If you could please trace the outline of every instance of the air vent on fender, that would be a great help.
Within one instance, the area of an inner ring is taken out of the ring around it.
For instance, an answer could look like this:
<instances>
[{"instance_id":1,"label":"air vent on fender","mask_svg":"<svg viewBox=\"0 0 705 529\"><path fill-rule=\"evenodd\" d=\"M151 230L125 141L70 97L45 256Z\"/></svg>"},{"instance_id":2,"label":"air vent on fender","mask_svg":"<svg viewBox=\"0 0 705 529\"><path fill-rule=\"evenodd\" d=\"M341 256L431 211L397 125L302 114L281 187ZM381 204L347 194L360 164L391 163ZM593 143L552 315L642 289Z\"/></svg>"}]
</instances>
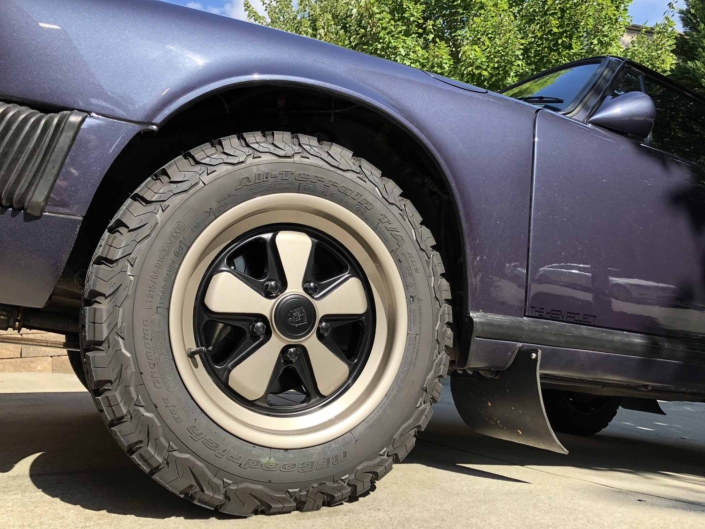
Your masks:
<instances>
[{"instance_id":1,"label":"air vent on fender","mask_svg":"<svg viewBox=\"0 0 705 529\"><path fill-rule=\"evenodd\" d=\"M27 211L30 215L38 216L42 214L50 194L77 134L87 114L76 111L67 111L45 114L27 107L0 102L0 207Z\"/></svg>"}]
</instances>

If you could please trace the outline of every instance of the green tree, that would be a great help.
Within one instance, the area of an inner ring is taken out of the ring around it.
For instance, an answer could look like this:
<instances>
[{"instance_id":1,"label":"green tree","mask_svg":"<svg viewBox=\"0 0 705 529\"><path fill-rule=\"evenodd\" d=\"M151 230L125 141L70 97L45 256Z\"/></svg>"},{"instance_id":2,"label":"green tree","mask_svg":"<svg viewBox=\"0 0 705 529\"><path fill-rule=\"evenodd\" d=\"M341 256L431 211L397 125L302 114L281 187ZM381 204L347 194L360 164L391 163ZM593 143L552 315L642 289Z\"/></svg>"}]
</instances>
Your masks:
<instances>
[{"instance_id":1,"label":"green tree","mask_svg":"<svg viewBox=\"0 0 705 529\"><path fill-rule=\"evenodd\" d=\"M676 53L678 61L673 73L673 77L700 94L705 95L705 0L685 0L686 7L679 11L684 31L677 39Z\"/></svg>"},{"instance_id":2,"label":"green tree","mask_svg":"<svg viewBox=\"0 0 705 529\"><path fill-rule=\"evenodd\" d=\"M619 41L629 20L628 9L631 0L302 0L295 5L291 0L263 0L265 15L259 15L246 0L246 10L253 21L435 72L492 89L502 88L528 75L570 61L594 55L624 53ZM662 47L667 45L659 32L659 39L638 39L632 52L650 60L649 66L660 65L671 50L662 52Z\"/></svg>"},{"instance_id":3,"label":"green tree","mask_svg":"<svg viewBox=\"0 0 705 529\"><path fill-rule=\"evenodd\" d=\"M676 57L674 53L678 33L674 19L675 11L673 4L669 4L669 8L664 14L663 20L651 27L645 27L631 42L629 46L624 52L624 56L644 65L665 75L670 73L676 65Z\"/></svg>"}]
</instances>

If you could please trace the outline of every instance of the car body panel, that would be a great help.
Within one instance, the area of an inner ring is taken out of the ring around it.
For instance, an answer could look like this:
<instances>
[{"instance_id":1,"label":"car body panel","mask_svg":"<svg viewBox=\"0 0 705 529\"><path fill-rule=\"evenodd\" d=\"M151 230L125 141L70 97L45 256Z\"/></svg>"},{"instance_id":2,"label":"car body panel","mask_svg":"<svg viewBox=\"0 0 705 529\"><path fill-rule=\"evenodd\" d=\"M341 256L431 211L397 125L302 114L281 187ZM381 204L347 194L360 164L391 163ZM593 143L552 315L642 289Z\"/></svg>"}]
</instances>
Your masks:
<instances>
[{"instance_id":1,"label":"car body panel","mask_svg":"<svg viewBox=\"0 0 705 529\"><path fill-rule=\"evenodd\" d=\"M151 0L64 0L7 0L0 16L0 100L20 101L44 108L78 109L89 113L55 185L43 218L34 220L7 210L0 213L0 245L9 251L0 261L2 280L12 287L0 289L0 303L37 308L46 303L75 242L77 230L101 182L115 159L136 134L153 132L202 97L234 87L264 85L298 86L346 97L382 115L408 132L433 160L444 177L458 217L464 251L466 312L470 324L466 349L474 342L475 352L464 359L471 368L501 370L511 362L518 343L545 345L543 370L552 377L578 378L582 368L596 371L605 382L635 384L656 381L665 389L675 372L654 378L656 363L644 372L620 373L620 369L645 364L623 359L653 354L645 335L675 335L701 339L705 325L700 271L705 254L691 213L669 199L692 188L699 181L690 166L617 134L584 123L624 61L606 57L595 82L570 117L391 62L291 34ZM677 344L665 345L660 360L677 364L700 362L701 351ZM615 330L596 336L600 328L628 331L618 354L611 350ZM571 323L549 333L541 326L545 319ZM687 360L679 359L682 346L688 352ZM681 391L701 391L692 384Z\"/></svg>"},{"instance_id":2,"label":"car body panel","mask_svg":"<svg viewBox=\"0 0 705 529\"><path fill-rule=\"evenodd\" d=\"M81 222L80 218L47 213L38 219L21 212L0 208L0 302L10 305L16 305L26 307L42 307L47 301L64 268L77 236Z\"/></svg>"},{"instance_id":3,"label":"car body panel","mask_svg":"<svg viewBox=\"0 0 705 529\"><path fill-rule=\"evenodd\" d=\"M460 88L408 67L299 36L164 3L145 0L66 0L60 3L49 0L9 0L1 7L0 42L5 58L0 64L0 98L33 102L42 106L77 109L144 127L162 125L170 116L207 94L229 87L257 83L276 83L311 87L349 97L377 111L406 129L433 158L445 176L464 237L468 309L521 316L524 312L525 283L506 273L507 263L526 268L531 184L532 138L537 108L499 95ZM49 210L82 216L102 177L96 164L94 175L85 178L64 172L50 201ZM99 141L119 145L126 137L128 127L116 127ZM75 204L68 204L70 193L75 193Z\"/></svg>"},{"instance_id":4,"label":"car body panel","mask_svg":"<svg viewBox=\"0 0 705 529\"><path fill-rule=\"evenodd\" d=\"M656 335L702 338L705 334L705 286L703 282L703 263L705 248L702 231L694 222L684 202L678 198L693 191L695 168L668 155L626 137L543 110L538 116L527 308L527 316Z\"/></svg>"},{"instance_id":5,"label":"car body panel","mask_svg":"<svg viewBox=\"0 0 705 529\"><path fill-rule=\"evenodd\" d=\"M84 215L102 178L125 146L136 134L147 128L141 124L110 119L97 116L89 116L82 126L60 173L46 207L47 212L80 217Z\"/></svg>"}]
</instances>

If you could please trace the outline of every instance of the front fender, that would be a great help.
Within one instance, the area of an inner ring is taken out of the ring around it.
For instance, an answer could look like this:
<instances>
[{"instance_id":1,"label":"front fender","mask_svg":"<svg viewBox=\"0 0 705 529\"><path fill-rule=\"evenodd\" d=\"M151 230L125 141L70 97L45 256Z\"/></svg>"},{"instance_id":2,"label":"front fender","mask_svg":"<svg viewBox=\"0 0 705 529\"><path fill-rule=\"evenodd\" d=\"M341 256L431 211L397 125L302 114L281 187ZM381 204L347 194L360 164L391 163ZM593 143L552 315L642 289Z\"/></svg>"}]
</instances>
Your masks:
<instances>
[{"instance_id":1,"label":"front fender","mask_svg":"<svg viewBox=\"0 0 705 529\"><path fill-rule=\"evenodd\" d=\"M507 264L526 268L535 108L479 89L451 85L415 69L303 37L160 2L139 0L5 0L0 9L0 45L4 55L0 65L0 99L18 99L51 107L85 110L96 119L106 118L132 124L135 129L160 126L185 107L214 92L245 83L267 82L303 85L343 95L377 110L410 132L431 155L446 178L463 232L461 244L465 247L469 310L519 316L524 314L525 284L506 274ZM64 171L59 181L64 198L53 196L48 211L82 215L105 172L102 158L79 174Z\"/></svg>"}]
</instances>

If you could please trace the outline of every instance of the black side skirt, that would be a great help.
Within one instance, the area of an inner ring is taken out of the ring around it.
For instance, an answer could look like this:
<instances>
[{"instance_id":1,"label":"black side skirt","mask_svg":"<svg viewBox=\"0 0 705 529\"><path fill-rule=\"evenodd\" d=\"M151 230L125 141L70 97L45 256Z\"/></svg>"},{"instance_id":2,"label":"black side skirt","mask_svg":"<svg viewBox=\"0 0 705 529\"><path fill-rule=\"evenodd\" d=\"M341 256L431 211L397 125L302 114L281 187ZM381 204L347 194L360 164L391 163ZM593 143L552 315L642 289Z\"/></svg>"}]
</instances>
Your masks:
<instances>
[{"instance_id":1,"label":"black side skirt","mask_svg":"<svg viewBox=\"0 0 705 529\"><path fill-rule=\"evenodd\" d=\"M504 371L511 365L519 346L541 348L543 355L540 374L542 378L561 385L586 386L606 386L625 387L618 394L629 394L626 390L661 394L665 399L672 393L672 398L692 396L696 401L705 397L705 343L570 324L532 318L511 317L481 313L471 313L472 331L468 346L467 360L456 365L460 369L483 371Z\"/></svg>"}]
</instances>

